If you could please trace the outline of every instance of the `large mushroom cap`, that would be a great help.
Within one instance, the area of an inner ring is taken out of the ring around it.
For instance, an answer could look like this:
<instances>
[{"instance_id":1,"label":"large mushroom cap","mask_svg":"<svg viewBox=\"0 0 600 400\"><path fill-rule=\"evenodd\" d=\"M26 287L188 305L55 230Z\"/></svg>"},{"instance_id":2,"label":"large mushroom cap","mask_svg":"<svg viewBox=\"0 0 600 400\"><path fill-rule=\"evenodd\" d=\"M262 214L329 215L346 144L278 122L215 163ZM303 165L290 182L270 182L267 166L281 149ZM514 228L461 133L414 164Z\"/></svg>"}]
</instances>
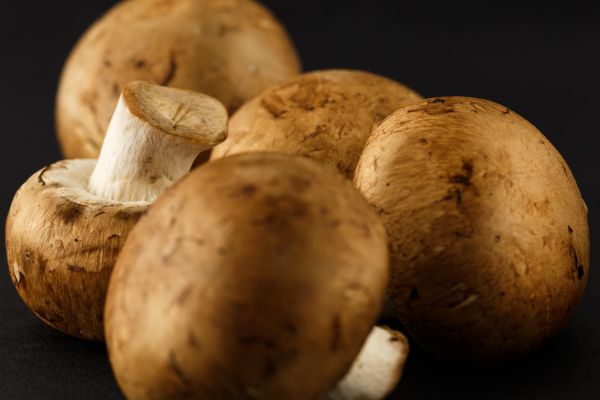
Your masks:
<instances>
[{"instance_id":1,"label":"large mushroom cap","mask_svg":"<svg viewBox=\"0 0 600 400\"><path fill-rule=\"evenodd\" d=\"M19 294L32 311L50 326L77 337L98 340L103 339L103 308L110 275L120 248L130 230L147 209L149 203L141 202L122 203L110 201L90 194L86 188L96 160L68 160L56 163L39 171L27 180L15 196L7 218L6 233L6 247L10 276Z\"/></svg>"},{"instance_id":2,"label":"large mushroom cap","mask_svg":"<svg viewBox=\"0 0 600 400\"><path fill-rule=\"evenodd\" d=\"M384 229L366 202L347 180L310 160L272 153L253 153L229 157L206 164L193 172L164 194L131 233L118 260L110 285L105 316L107 341L112 365L121 388L130 399L167 399L182 398L227 399L250 398L299 400L318 398L326 393L349 369L380 310L388 280L387 251Z\"/></svg>"},{"instance_id":3,"label":"large mushroom cap","mask_svg":"<svg viewBox=\"0 0 600 400\"><path fill-rule=\"evenodd\" d=\"M420 99L419 95L403 85L392 80L368 72L345 70L325 70L305 74L279 86L268 89L259 96L243 106L231 119L228 139L213 149L212 155L214 159L238 153L254 151L272 151L307 157L321 162L337 170L345 176L351 179L363 147L372 131L389 115L400 107Z\"/></svg>"},{"instance_id":4,"label":"large mushroom cap","mask_svg":"<svg viewBox=\"0 0 600 400\"><path fill-rule=\"evenodd\" d=\"M285 81L298 74L300 69L298 58L285 30L272 14L256 2L248 0L138 0L120 2L90 28L75 47L64 68L57 97L56 117L57 131L63 154L68 158L97 158L108 123L124 85L131 81L142 80L165 86L194 90L218 98L231 112L269 86Z\"/></svg>"},{"instance_id":5,"label":"large mushroom cap","mask_svg":"<svg viewBox=\"0 0 600 400\"><path fill-rule=\"evenodd\" d=\"M573 176L566 163L549 141L533 126L512 111L486 100L460 97L446 97L425 100L403 108L386 120L374 133L367 144L356 171L355 183L380 214L390 238L392 277L390 297L403 324L417 340L434 353L452 359L485 361L512 358L536 348L565 325L581 299L587 280L589 264L589 234L586 208Z\"/></svg>"}]
</instances>

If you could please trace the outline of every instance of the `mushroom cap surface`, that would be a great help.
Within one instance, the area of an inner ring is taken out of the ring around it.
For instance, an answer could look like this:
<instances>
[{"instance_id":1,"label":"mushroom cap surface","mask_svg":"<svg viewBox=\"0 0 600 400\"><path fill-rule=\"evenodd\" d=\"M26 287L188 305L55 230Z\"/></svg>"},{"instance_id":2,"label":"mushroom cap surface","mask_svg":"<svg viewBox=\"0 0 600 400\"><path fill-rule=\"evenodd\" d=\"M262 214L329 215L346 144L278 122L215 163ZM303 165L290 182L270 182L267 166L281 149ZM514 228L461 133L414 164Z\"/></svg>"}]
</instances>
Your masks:
<instances>
[{"instance_id":1,"label":"mushroom cap surface","mask_svg":"<svg viewBox=\"0 0 600 400\"><path fill-rule=\"evenodd\" d=\"M96 158L98 154L111 116L124 85L131 81L142 80L166 86L188 89L204 93L220 100L231 112L269 86L289 79L300 72L299 59L285 30L269 11L253 0L137 0L120 2L95 23L82 37L72 52L64 67L57 96L56 117L57 134L63 154L68 158Z\"/></svg>"},{"instance_id":2,"label":"mushroom cap surface","mask_svg":"<svg viewBox=\"0 0 600 400\"><path fill-rule=\"evenodd\" d=\"M337 170L345 176L351 179L363 148L370 134L386 117L399 108L420 99L418 94L398 82L367 72L348 70L325 70L304 74L276 87L270 88L240 108L231 118L228 139L214 148L210 158L214 159L238 153L254 151L275 151L315 159Z\"/></svg>"},{"instance_id":3,"label":"mushroom cap surface","mask_svg":"<svg viewBox=\"0 0 600 400\"><path fill-rule=\"evenodd\" d=\"M51 165L37 172L24 183L15 196L7 218L6 233L6 248L10 276L21 298L36 315L50 326L74 336L92 340L102 340L104 335L103 324L104 303L110 275L121 246L132 227L147 210L148 204L141 202L121 203L113 202L91 195L87 190L88 179L95 165L96 160L66 160Z\"/></svg>"},{"instance_id":4,"label":"mushroom cap surface","mask_svg":"<svg viewBox=\"0 0 600 400\"><path fill-rule=\"evenodd\" d=\"M251 153L224 158L201 166L162 195L131 233L120 255L111 280L105 313L107 342L112 366L120 386L129 399L211 398L218 399L254 398L300 400L321 398L349 370L381 309L388 280L388 256L384 228L366 202L350 182L311 160L274 153Z\"/></svg>"},{"instance_id":5,"label":"mushroom cap surface","mask_svg":"<svg viewBox=\"0 0 600 400\"><path fill-rule=\"evenodd\" d=\"M425 100L403 108L392 115L375 131L365 148L356 171L355 184L377 211L386 227L390 242L392 276L389 296L399 318L415 339L436 355L452 360L495 361L518 357L537 348L564 327L580 301L586 285L589 267L589 232L586 207L569 167L551 143L531 124L507 108L486 100L462 97L445 97Z\"/></svg>"}]
</instances>

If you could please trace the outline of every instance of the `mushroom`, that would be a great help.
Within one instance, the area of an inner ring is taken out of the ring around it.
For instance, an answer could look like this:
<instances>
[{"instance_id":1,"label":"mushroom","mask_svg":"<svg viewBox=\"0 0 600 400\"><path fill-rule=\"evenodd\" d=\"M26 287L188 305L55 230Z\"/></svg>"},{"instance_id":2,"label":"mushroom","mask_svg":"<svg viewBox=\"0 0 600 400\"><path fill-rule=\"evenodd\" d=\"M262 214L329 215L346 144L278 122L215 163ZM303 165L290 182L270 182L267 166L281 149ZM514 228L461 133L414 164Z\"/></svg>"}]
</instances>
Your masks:
<instances>
[{"instance_id":1,"label":"mushroom","mask_svg":"<svg viewBox=\"0 0 600 400\"><path fill-rule=\"evenodd\" d=\"M351 179L362 150L371 132L390 114L399 108L421 98L418 94L401 84L386 78L366 72L347 70L324 70L305 74L276 87L268 89L245 105L231 117L228 140L213 149L211 159L217 159L229 155L252 151L273 151L302 156L317 160L334 169Z\"/></svg>"},{"instance_id":2,"label":"mushroom","mask_svg":"<svg viewBox=\"0 0 600 400\"><path fill-rule=\"evenodd\" d=\"M98 160L64 160L42 169L29 178L16 194L8 215L6 229L6 246L11 278L20 296L35 314L52 327L78 337L95 340L103 340L102 317L106 290L114 262L129 231L158 195L189 170L197 154L226 138L227 114L223 105L211 97L186 91L161 87L142 82L133 82L125 87L107 131L107 136Z\"/></svg>"},{"instance_id":3,"label":"mushroom","mask_svg":"<svg viewBox=\"0 0 600 400\"><path fill-rule=\"evenodd\" d=\"M380 311L388 282L388 253L384 228L365 200L349 181L311 160L277 153L248 153L210 162L196 169L158 199L146 216L131 232L116 263L109 287L105 312L106 339L112 366L118 382L128 399L162 399L195 398L210 399L249 398L303 400L323 397L350 368Z\"/></svg>"},{"instance_id":4,"label":"mushroom","mask_svg":"<svg viewBox=\"0 0 600 400\"><path fill-rule=\"evenodd\" d=\"M300 71L299 58L285 30L272 14L257 2L248 0L137 0L119 2L84 34L68 58L61 77L56 104L56 128L62 151L66 158L97 158L111 116L124 85L131 81L142 80L165 86L188 89L207 94L221 101L230 113L269 86L283 82L297 75Z\"/></svg>"},{"instance_id":5,"label":"mushroom","mask_svg":"<svg viewBox=\"0 0 600 400\"><path fill-rule=\"evenodd\" d=\"M586 207L573 176L565 161L548 140L535 127L507 108L486 100L462 97L440 97L421 101L401 109L388 118L373 134L365 148L355 174L355 184L377 211L386 227L390 242L392 276L389 296L397 316L412 336L432 353L446 359L474 362L493 362L521 356L537 348L564 328L580 301L586 285L589 265L589 232Z\"/></svg>"},{"instance_id":6,"label":"mushroom","mask_svg":"<svg viewBox=\"0 0 600 400\"><path fill-rule=\"evenodd\" d=\"M378 400L385 399L395 388L400 380L408 354L409 347L407 339L401 333L386 327L375 327L371 332L359 354L348 373L327 396L325 400Z\"/></svg>"}]
</instances>

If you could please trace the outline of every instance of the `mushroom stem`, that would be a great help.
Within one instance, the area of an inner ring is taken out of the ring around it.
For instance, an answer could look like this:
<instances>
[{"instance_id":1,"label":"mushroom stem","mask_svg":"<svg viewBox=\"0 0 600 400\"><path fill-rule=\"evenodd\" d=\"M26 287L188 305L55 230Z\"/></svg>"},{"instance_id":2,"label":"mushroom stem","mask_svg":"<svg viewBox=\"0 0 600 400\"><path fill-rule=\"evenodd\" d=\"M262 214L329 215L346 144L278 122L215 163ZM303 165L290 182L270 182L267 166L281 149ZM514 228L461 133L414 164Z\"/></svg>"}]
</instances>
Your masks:
<instances>
[{"instance_id":1,"label":"mushroom stem","mask_svg":"<svg viewBox=\"0 0 600 400\"><path fill-rule=\"evenodd\" d=\"M90 179L88 188L90 192L97 196L115 201L141 201L152 202L169 186L189 171L196 156L201 152L211 148L226 139L227 133L227 113L224 106L216 99L194 92L163 87L139 81L128 84L123 90L109 125L99 158Z\"/></svg>"},{"instance_id":2,"label":"mushroom stem","mask_svg":"<svg viewBox=\"0 0 600 400\"><path fill-rule=\"evenodd\" d=\"M371 332L361 351L355 360L349 372L327 396L325 400L378 400L386 398L394 389L400 380L408 354L409 347L407 339L401 333L386 327L375 327Z\"/></svg>"}]
</instances>

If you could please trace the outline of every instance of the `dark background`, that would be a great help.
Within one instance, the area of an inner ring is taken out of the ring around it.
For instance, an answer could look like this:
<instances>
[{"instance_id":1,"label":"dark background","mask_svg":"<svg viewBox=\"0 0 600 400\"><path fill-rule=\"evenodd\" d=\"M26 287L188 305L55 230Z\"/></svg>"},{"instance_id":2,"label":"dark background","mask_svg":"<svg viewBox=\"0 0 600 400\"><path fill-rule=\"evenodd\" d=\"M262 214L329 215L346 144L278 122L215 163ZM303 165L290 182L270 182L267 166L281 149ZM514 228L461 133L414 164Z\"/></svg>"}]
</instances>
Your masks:
<instances>
[{"instance_id":1,"label":"dark background","mask_svg":"<svg viewBox=\"0 0 600 400\"><path fill-rule=\"evenodd\" d=\"M375 1L352 2L271 0L264 1L287 26L298 47L306 70L336 67L363 69L395 78L428 97L440 95L466 95L491 99L511 108L530 120L553 142L571 166L590 211L592 233L600 224L596 210L600 200L600 189L597 178L600 105L600 20L597 6L573 3L554 7L538 3L496 2L462 3L454 1L439 5L433 2ZM4 183L0 187L0 212L5 216L15 190L37 169L61 158L53 133L54 96L61 67L76 40L89 24L115 1L27 1L3 2L1 13L0 91L0 172ZM541 351L520 362L496 368L460 368L439 364L414 345L403 380L392 398L415 399L463 398L468 399L595 399L600 397L600 277L592 264L587 293L569 328ZM103 346L73 339L45 327L23 305L11 284L5 266L0 271L0 399L120 399ZM592 241L592 256L600 249Z\"/></svg>"}]
</instances>

